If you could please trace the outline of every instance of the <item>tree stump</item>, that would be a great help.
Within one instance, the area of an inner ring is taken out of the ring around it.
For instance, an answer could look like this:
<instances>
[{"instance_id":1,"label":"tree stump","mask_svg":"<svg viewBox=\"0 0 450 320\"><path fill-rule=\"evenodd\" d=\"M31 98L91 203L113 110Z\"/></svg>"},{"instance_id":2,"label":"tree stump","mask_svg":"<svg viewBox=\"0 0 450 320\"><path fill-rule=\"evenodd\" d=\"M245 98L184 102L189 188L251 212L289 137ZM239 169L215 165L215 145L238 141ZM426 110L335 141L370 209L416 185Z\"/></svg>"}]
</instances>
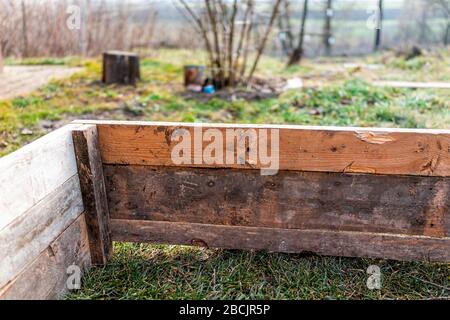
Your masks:
<instances>
[{"instance_id":1,"label":"tree stump","mask_svg":"<svg viewBox=\"0 0 450 320\"><path fill-rule=\"evenodd\" d=\"M102 81L107 84L124 84L135 85L140 78L140 66L139 59L138 55L130 52L112 51L108 51L103 54L103 74Z\"/></svg>"}]
</instances>

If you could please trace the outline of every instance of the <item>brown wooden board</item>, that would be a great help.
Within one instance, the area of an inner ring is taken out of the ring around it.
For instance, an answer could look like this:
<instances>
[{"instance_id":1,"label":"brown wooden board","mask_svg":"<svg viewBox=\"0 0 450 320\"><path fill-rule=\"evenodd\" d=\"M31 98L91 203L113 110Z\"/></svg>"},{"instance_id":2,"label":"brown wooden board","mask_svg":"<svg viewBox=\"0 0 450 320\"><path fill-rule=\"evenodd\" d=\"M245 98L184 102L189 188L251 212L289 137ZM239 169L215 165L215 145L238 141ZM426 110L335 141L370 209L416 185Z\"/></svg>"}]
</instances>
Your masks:
<instances>
[{"instance_id":1,"label":"brown wooden board","mask_svg":"<svg viewBox=\"0 0 450 320\"><path fill-rule=\"evenodd\" d=\"M338 231L308 230L294 230L248 227L224 226L199 224L129 220L121 220L111 219L112 236L115 241L144 242L205 246L231 249L266 250L276 252L294 253L311 252L322 255L357 257L371 257L410 261L415 260L441 262L450 262L450 238L434 238L418 236L408 236Z\"/></svg>"},{"instance_id":2,"label":"brown wooden board","mask_svg":"<svg viewBox=\"0 0 450 320\"><path fill-rule=\"evenodd\" d=\"M129 122L79 121L97 126L99 145L104 171L113 240L196 245L237 249L250 249L289 252L311 251L318 254L357 257L362 256L408 260L450 261L450 180L450 130L434 130L282 126L268 125L233 125ZM279 140L279 172L265 177L260 170L265 165L260 159L253 161L251 157L257 150L246 141L252 132L259 136L267 133L269 150ZM202 154L212 143L203 134L212 128L214 134L224 138L224 143L215 149L230 156L234 162L207 163ZM186 163L174 163L173 152L186 137L190 137L186 154L190 160ZM243 153L235 148L239 144L245 148Z\"/></svg>"},{"instance_id":3,"label":"brown wooden board","mask_svg":"<svg viewBox=\"0 0 450 320\"><path fill-rule=\"evenodd\" d=\"M226 129L255 129L259 134L261 129L279 130L279 170L383 174L396 175L450 176L450 130L357 128L319 127L252 125L189 124L177 123L123 122L81 121L78 123L87 123L98 124L99 140L103 162L109 164L145 165L160 166L180 166L172 161L171 153L177 142L171 138L176 129L187 129L193 139L195 135L194 128L202 128L203 132L208 129L217 129L225 136ZM252 162L246 161L242 164L207 164L200 159L200 163L182 164L181 166L193 167L203 167L249 169L257 169L262 167L260 162ZM267 131L269 145L271 145L271 131ZM200 142L204 149L211 141ZM192 142L192 159L194 159L194 142ZM226 152L226 144L225 140L223 151ZM249 154L253 151L247 150Z\"/></svg>"},{"instance_id":4,"label":"brown wooden board","mask_svg":"<svg viewBox=\"0 0 450 320\"><path fill-rule=\"evenodd\" d=\"M261 176L259 170L207 169L197 169L162 167L105 165L104 171L111 218L116 219L200 223L204 224L294 229L315 229L339 231L353 231L441 237L450 237L450 178L406 176L400 176L283 171L273 176Z\"/></svg>"},{"instance_id":5,"label":"brown wooden board","mask_svg":"<svg viewBox=\"0 0 450 320\"><path fill-rule=\"evenodd\" d=\"M78 266L81 271L85 271L90 265L90 257L85 220L82 214L57 238L31 263L14 279L5 287L0 290L0 300L31 299L36 300L61 298L64 294L68 292L67 284L67 280L69 276L68 267L72 265Z\"/></svg>"},{"instance_id":6,"label":"brown wooden board","mask_svg":"<svg viewBox=\"0 0 450 320\"><path fill-rule=\"evenodd\" d=\"M108 261L112 253L112 244L110 236L109 223L109 212L103 174L103 169L98 144L97 129L95 125L87 125L77 129L72 132L79 177L87 223L90 249L93 264L102 265Z\"/></svg>"},{"instance_id":7,"label":"brown wooden board","mask_svg":"<svg viewBox=\"0 0 450 320\"><path fill-rule=\"evenodd\" d=\"M446 90L450 89L450 83L446 82L421 82L399 81L376 81L372 83L374 84L373 85L380 87L403 88L412 89L442 89Z\"/></svg>"}]
</instances>

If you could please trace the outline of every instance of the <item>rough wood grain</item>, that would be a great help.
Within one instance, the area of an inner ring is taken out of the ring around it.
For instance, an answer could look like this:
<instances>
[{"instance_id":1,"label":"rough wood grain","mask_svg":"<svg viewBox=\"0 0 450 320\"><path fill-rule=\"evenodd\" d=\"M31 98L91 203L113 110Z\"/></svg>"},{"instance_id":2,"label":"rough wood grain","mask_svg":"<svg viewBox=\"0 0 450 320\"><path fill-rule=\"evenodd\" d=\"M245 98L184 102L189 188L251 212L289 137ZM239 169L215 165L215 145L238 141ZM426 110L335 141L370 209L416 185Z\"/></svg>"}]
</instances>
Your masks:
<instances>
[{"instance_id":1,"label":"rough wood grain","mask_svg":"<svg viewBox=\"0 0 450 320\"><path fill-rule=\"evenodd\" d=\"M47 135L11 154L0 159L0 188L1 192L0 201L0 231L4 228L27 210L31 208L48 195L77 173L76 163L74 153L71 131L80 125L68 125Z\"/></svg>"},{"instance_id":2,"label":"rough wood grain","mask_svg":"<svg viewBox=\"0 0 450 320\"><path fill-rule=\"evenodd\" d=\"M112 244L110 236L109 223L109 212L103 174L103 170L98 143L97 130L96 125L87 125L76 129L72 132L80 182L88 230L89 241L92 260L92 264L102 265L107 263L112 253Z\"/></svg>"},{"instance_id":3,"label":"rough wood grain","mask_svg":"<svg viewBox=\"0 0 450 320\"><path fill-rule=\"evenodd\" d=\"M98 124L98 130L103 162L107 164L134 164L162 166L176 166L171 158L171 152L176 143L171 138L176 129L187 129L194 138L194 128L217 129L224 134L227 129L264 129L279 129L279 148L280 170L317 171L404 175L439 176L450 176L450 130L427 130L387 129L285 126L197 124L139 122L112 122L92 121ZM260 168L262 164L258 163L207 165L203 162L199 164L180 165L191 167L216 167L250 169ZM203 142L203 148L210 143Z\"/></svg>"},{"instance_id":4,"label":"rough wood grain","mask_svg":"<svg viewBox=\"0 0 450 320\"><path fill-rule=\"evenodd\" d=\"M86 226L84 216L85 215L81 215L55 240L21 273L8 285L0 290L0 300L8 300L17 299L32 300L56 299L60 298L68 291L66 283L68 278L67 268L72 265L78 266L83 271L90 267L90 257Z\"/></svg>"},{"instance_id":5,"label":"rough wood grain","mask_svg":"<svg viewBox=\"0 0 450 320\"><path fill-rule=\"evenodd\" d=\"M436 238L416 236L406 236L339 231L307 230L294 230L248 227L224 226L184 223L161 222L111 219L112 236L115 241L134 242L147 242L184 245L196 245L232 249L266 250L274 252L296 253L311 252L322 255L357 257L369 257L407 261L416 260L439 262L450 262L450 238Z\"/></svg>"},{"instance_id":6,"label":"rough wood grain","mask_svg":"<svg viewBox=\"0 0 450 320\"><path fill-rule=\"evenodd\" d=\"M449 224L450 218L450 178L433 177L373 175L283 171L274 176L261 176L259 170L205 169L186 169L162 167L104 165L104 171L111 219L125 219L197 223L293 229L316 229L342 231L353 231L421 235L444 237L450 236Z\"/></svg>"},{"instance_id":7,"label":"rough wood grain","mask_svg":"<svg viewBox=\"0 0 450 320\"><path fill-rule=\"evenodd\" d=\"M64 231L76 219L80 216L83 211L83 206L78 177L79 176L75 175L51 194L46 197L33 207L16 219L10 224L0 231L0 288L16 277L19 273L40 255L42 251Z\"/></svg>"},{"instance_id":8,"label":"rough wood grain","mask_svg":"<svg viewBox=\"0 0 450 320\"><path fill-rule=\"evenodd\" d=\"M135 85L140 78L140 63L139 56L136 54L128 52L114 51L108 51L103 54L103 68L102 81L107 84L128 84Z\"/></svg>"}]
</instances>

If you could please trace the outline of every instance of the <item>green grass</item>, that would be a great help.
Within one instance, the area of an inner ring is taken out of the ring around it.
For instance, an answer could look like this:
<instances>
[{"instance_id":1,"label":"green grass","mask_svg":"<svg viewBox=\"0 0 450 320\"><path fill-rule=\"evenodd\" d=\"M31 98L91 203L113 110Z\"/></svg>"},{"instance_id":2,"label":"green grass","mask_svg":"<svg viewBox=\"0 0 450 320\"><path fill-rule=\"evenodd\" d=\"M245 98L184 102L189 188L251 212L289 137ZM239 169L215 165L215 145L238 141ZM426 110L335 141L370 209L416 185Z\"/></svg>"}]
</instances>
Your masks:
<instances>
[{"instance_id":1,"label":"green grass","mask_svg":"<svg viewBox=\"0 0 450 320\"><path fill-rule=\"evenodd\" d=\"M5 64L8 65L36 66L43 66L41 65L50 66L72 66L70 67L82 66L82 60L78 57L65 57L63 58L45 57L18 59L10 57L5 60Z\"/></svg>"},{"instance_id":2,"label":"green grass","mask_svg":"<svg viewBox=\"0 0 450 320\"><path fill-rule=\"evenodd\" d=\"M258 75L268 77L306 77L320 80L325 84L319 88L286 92L277 98L248 101L237 99L230 102L215 98L208 101L187 100L179 94L183 90L181 72L183 64L204 62L203 54L186 51L163 50L152 52L150 57L142 60L142 82L136 87L106 86L100 83L100 60L64 59L66 65L83 65L85 70L69 79L52 83L29 95L0 102L0 156L9 153L46 132L40 124L44 121L67 121L82 116L93 118L106 115L112 119L167 121L257 123L424 128L450 128L450 93L446 91L418 90L404 90L372 87L367 80L379 77L424 80L443 80L450 71L450 55L444 52L438 57L420 57L417 61L407 62L395 57L386 62L386 67L371 75L339 71L329 78L323 75L332 67L342 65L334 61L305 61L302 66L285 69L283 62L264 58ZM112 263L103 268L94 268L84 277L82 289L69 295L68 299L306 299L401 299L450 298L449 265L422 263L403 263L383 260L355 259L246 252L167 246L129 244L115 244L115 253ZM366 288L367 268L374 263L382 269L382 289L373 291ZM385 57L378 55L357 62L380 63ZM24 128L32 129L33 134L20 134ZM29 60L20 64L35 64L42 61ZM57 64L62 61L56 60L49 64Z\"/></svg>"},{"instance_id":3,"label":"green grass","mask_svg":"<svg viewBox=\"0 0 450 320\"><path fill-rule=\"evenodd\" d=\"M369 259L359 259L306 256L259 252L249 252L226 250L140 244L116 243L114 259L107 267L93 269L84 277L82 290L65 297L69 299L421 299L449 297L449 266L423 263L410 263ZM366 285L368 276L366 272L369 265L378 265L381 270L381 290L369 290Z\"/></svg>"}]
</instances>

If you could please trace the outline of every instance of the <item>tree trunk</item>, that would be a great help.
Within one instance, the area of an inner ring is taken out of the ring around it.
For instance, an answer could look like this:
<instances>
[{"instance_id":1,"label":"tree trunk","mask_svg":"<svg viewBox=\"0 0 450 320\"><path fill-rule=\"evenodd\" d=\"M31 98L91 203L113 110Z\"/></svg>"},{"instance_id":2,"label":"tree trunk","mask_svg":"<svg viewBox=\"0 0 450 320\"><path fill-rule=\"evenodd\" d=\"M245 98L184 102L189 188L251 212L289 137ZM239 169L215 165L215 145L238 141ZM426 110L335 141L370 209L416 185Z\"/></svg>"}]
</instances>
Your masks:
<instances>
[{"instance_id":1,"label":"tree trunk","mask_svg":"<svg viewBox=\"0 0 450 320\"><path fill-rule=\"evenodd\" d=\"M285 11L279 13L278 22L280 31L285 35L280 39L281 43L284 53L288 56L290 56L295 48L294 47L294 42L292 28L290 13L291 11L290 6L291 4L289 0L285 0L283 10Z\"/></svg>"},{"instance_id":2,"label":"tree trunk","mask_svg":"<svg viewBox=\"0 0 450 320\"><path fill-rule=\"evenodd\" d=\"M264 35L260 44L257 50L256 57L247 79L247 83L249 83L252 79L258 65L261 57L266 46L266 44L273 27L273 25L278 14L280 5L281 4L281 0L276 0L276 2L274 5L271 17Z\"/></svg>"},{"instance_id":3,"label":"tree trunk","mask_svg":"<svg viewBox=\"0 0 450 320\"><path fill-rule=\"evenodd\" d=\"M3 71L3 61L2 50L1 41L0 43L0 75Z\"/></svg>"},{"instance_id":4,"label":"tree trunk","mask_svg":"<svg viewBox=\"0 0 450 320\"><path fill-rule=\"evenodd\" d=\"M21 4L22 16L22 35L23 47L23 51L22 53L23 57L28 57L29 54L28 49L28 40L27 21L27 15L25 2L26 1L22 0Z\"/></svg>"},{"instance_id":5,"label":"tree trunk","mask_svg":"<svg viewBox=\"0 0 450 320\"><path fill-rule=\"evenodd\" d=\"M128 52L112 51L103 53L103 76L102 81L107 84L111 84L115 83L120 84L126 84L135 85L140 78L140 67L139 58L136 54Z\"/></svg>"},{"instance_id":6,"label":"tree trunk","mask_svg":"<svg viewBox=\"0 0 450 320\"><path fill-rule=\"evenodd\" d=\"M428 42L428 36L429 32L428 25L428 19L429 7L428 3L424 0L422 4L422 14L420 24L420 33L419 42L420 44L424 44Z\"/></svg>"},{"instance_id":7,"label":"tree trunk","mask_svg":"<svg viewBox=\"0 0 450 320\"><path fill-rule=\"evenodd\" d=\"M450 36L450 22L448 22L446 30L444 37L444 44L445 46L449 45L450 39L449 40Z\"/></svg>"},{"instance_id":8,"label":"tree trunk","mask_svg":"<svg viewBox=\"0 0 450 320\"><path fill-rule=\"evenodd\" d=\"M380 49L382 36L382 32L383 16L383 0L379 0L378 7L379 12L378 13L378 18L376 31L375 42L375 51L377 51Z\"/></svg>"},{"instance_id":9,"label":"tree trunk","mask_svg":"<svg viewBox=\"0 0 450 320\"><path fill-rule=\"evenodd\" d=\"M308 4L309 0L304 0L304 5L302 14L301 27L300 33L299 36L299 42L297 47L292 53L287 66L291 66L300 63L302 58L303 58L304 52L304 41L307 16L308 16Z\"/></svg>"},{"instance_id":10,"label":"tree trunk","mask_svg":"<svg viewBox=\"0 0 450 320\"><path fill-rule=\"evenodd\" d=\"M329 56L331 55L332 47L331 39L332 37L332 19L333 15L332 0L327 0L326 14L324 30L324 43L326 55Z\"/></svg>"}]
</instances>

